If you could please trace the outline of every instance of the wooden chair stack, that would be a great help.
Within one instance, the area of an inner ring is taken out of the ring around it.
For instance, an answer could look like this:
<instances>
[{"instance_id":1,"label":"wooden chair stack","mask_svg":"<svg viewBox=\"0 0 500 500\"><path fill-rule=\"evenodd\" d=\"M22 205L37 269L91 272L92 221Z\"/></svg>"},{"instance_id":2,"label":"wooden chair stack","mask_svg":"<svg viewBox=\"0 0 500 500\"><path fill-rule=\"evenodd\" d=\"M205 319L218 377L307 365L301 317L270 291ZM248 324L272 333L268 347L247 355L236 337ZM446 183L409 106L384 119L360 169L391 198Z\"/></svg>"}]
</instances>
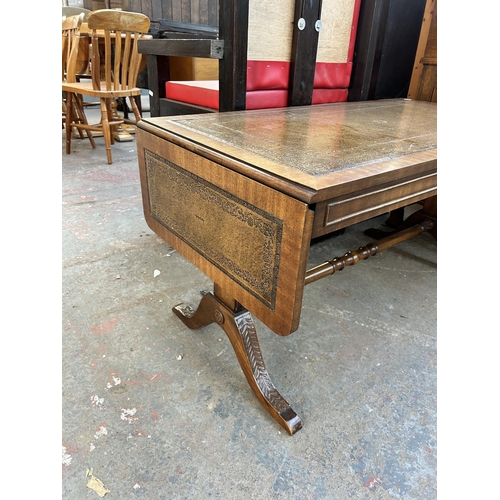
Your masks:
<instances>
[{"instance_id":1,"label":"wooden chair stack","mask_svg":"<svg viewBox=\"0 0 500 500\"><path fill-rule=\"evenodd\" d=\"M76 75L78 68L78 59L80 31L84 17L84 13L62 18L62 84L76 82ZM86 118L81 105L81 101L76 97L71 100L72 111L71 115L73 123L86 124ZM68 114L67 93L63 90L62 112L63 128L66 123ZM88 129L86 132L92 147L96 147L90 131ZM84 138L82 129L77 129L80 138ZM74 126L70 126L69 132L73 132Z\"/></svg>"},{"instance_id":2,"label":"wooden chair stack","mask_svg":"<svg viewBox=\"0 0 500 500\"><path fill-rule=\"evenodd\" d=\"M108 165L112 163L111 146L114 142L112 129L128 121L113 112L112 101L117 98L129 98L136 122L142 118L134 97L140 95L141 91L135 86L142 56L137 51L137 41L149 31L150 20L144 14L103 9L92 12L88 19L88 26L92 34L92 54L91 65L92 80L77 82L74 70L74 65L78 55L76 50L71 53L67 68L74 73L69 73L62 87L67 96L66 131L66 153L71 154L71 128L93 131L101 131L105 141ZM75 107L81 109L79 96L88 96L100 99L101 121L97 125L80 121L73 111Z\"/></svg>"}]
</instances>

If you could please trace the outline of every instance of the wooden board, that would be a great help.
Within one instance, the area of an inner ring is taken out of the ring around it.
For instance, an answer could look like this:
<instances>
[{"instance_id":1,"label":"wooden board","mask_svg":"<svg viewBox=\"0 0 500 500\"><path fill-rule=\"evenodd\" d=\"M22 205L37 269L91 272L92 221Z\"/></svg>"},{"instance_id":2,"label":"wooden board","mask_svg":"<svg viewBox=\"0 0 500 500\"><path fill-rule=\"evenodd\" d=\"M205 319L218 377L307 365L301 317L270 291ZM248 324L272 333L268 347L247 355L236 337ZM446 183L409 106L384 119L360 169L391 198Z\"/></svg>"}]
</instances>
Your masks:
<instances>
[{"instance_id":1,"label":"wooden board","mask_svg":"<svg viewBox=\"0 0 500 500\"><path fill-rule=\"evenodd\" d=\"M177 81L208 80L218 80L218 60L216 59L171 56L169 59L170 80Z\"/></svg>"},{"instance_id":2,"label":"wooden board","mask_svg":"<svg viewBox=\"0 0 500 500\"><path fill-rule=\"evenodd\" d=\"M408 93L408 98L437 102L437 0L427 0L422 25L421 31Z\"/></svg>"}]
</instances>

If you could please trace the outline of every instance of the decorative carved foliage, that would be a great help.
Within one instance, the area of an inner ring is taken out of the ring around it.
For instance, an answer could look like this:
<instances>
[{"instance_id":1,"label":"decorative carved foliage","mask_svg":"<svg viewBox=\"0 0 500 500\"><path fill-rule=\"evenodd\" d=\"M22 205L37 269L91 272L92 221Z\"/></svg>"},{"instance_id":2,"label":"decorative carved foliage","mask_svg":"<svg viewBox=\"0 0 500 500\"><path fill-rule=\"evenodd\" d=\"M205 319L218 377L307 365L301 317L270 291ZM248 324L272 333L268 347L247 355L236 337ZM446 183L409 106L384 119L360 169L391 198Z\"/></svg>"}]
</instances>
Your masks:
<instances>
[{"instance_id":1,"label":"decorative carved foliage","mask_svg":"<svg viewBox=\"0 0 500 500\"><path fill-rule=\"evenodd\" d=\"M260 347L254 322L249 312L238 316L235 319L237 327L242 339L254 377L265 398L279 411L283 411L289 406L287 402L278 392L272 382L265 366Z\"/></svg>"}]
</instances>

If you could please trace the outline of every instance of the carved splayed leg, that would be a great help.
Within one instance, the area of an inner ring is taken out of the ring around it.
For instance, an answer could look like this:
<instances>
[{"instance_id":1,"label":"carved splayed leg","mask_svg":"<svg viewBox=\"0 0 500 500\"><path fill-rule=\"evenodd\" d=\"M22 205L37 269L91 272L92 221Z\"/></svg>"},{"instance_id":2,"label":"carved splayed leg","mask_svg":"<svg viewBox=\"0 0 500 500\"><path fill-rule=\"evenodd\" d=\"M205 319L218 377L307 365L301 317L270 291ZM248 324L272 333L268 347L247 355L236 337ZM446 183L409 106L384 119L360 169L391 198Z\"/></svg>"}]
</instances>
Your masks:
<instances>
[{"instance_id":1,"label":"carved splayed leg","mask_svg":"<svg viewBox=\"0 0 500 500\"><path fill-rule=\"evenodd\" d=\"M190 328L198 329L215 321L224 330L232 345L240 365L251 388L259 400L266 409L291 436L303 426L300 418L276 389L267 371L262 355L254 321L249 311L240 306L236 311L232 309L212 294L208 293L203 296L196 311L183 304L178 305L173 308L174 313Z\"/></svg>"},{"instance_id":2,"label":"carved splayed leg","mask_svg":"<svg viewBox=\"0 0 500 500\"><path fill-rule=\"evenodd\" d=\"M266 369L257 335L255 324L251 315L247 310L243 309L234 316L234 321L224 329L230 340L236 353L238 360L253 391L272 416L292 435L303 426L300 418L276 389Z\"/></svg>"}]
</instances>

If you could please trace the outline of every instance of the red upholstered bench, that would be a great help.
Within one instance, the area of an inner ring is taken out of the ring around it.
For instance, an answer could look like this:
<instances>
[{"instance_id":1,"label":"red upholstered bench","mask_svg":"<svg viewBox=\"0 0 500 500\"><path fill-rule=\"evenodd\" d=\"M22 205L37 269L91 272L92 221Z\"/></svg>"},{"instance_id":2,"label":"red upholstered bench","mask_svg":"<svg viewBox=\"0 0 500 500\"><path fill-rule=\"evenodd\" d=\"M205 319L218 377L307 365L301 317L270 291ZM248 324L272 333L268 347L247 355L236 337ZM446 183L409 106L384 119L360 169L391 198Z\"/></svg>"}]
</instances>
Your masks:
<instances>
[{"instance_id":1,"label":"red upholstered bench","mask_svg":"<svg viewBox=\"0 0 500 500\"><path fill-rule=\"evenodd\" d=\"M279 0L282 7L280 22L273 25L273 30L261 30L266 24L265 19L272 18L273 3L257 2L250 2L250 11L248 27L248 49L246 95L246 110L283 107L288 105L288 93L290 73L290 57L294 2ZM357 23L359 14L360 0L324 0L321 15L322 26L319 35L312 99L312 104L343 102L347 100L351 74ZM204 81L167 81L165 92L167 99L218 110L219 106L219 80Z\"/></svg>"},{"instance_id":2,"label":"red upholstered bench","mask_svg":"<svg viewBox=\"0 0 500 500\"><path fill-rule=\"evenodd\" d=\"M246 109L270 108L287 106L288 92L288 83L290 67L290 62L264 61L247 61L247 82ZM166 81L166 97L172 99L219 110L219 80L205 80L203 81Z\"/></svg>"},{"instance_id":3,"label":"red upholstered bench","mask_svg":"<svg viewBox=\"0 0 500 500\"><path fill-rule=\"evenodd\" d=\"M290 62L262 61L247 61L247 81L246 110L281 107L287 106ZM317 63L316 68L312 103L317 104L335 102L343 102L347 100L352 63ZM171 99L219 110L219 82L215 80L202 80L198 81L166 81L166 97Z\"/></svg>"}]
</instances>

